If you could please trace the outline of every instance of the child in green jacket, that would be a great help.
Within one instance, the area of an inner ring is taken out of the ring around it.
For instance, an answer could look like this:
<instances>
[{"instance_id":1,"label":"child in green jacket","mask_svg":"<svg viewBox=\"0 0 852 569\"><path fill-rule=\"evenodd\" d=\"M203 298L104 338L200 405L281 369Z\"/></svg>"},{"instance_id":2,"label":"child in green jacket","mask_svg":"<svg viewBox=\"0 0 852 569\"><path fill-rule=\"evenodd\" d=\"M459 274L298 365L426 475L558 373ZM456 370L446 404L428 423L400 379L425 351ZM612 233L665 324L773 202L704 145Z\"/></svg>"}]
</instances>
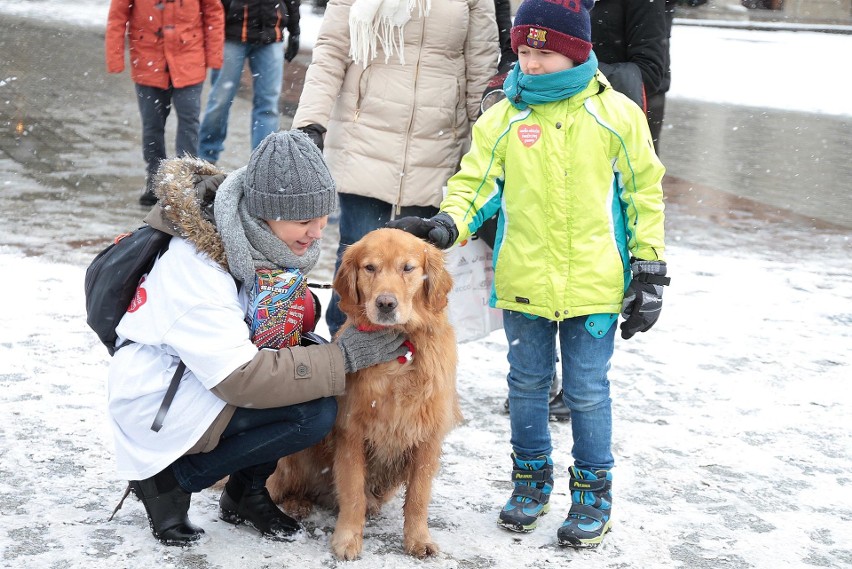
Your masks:
<instances>
[{"instance_id":1,"label":"child in green jacket","mask_svg":"<svg viewBox=\"0 0 852 569\"><path fill-rule=\"evenodd\" d=\"M645 116L637 105L611 87L597 68L597 59L591 50L589 13L594 0L524 0L517 12L510 38L519 58L503 85L507 97L487 110L474 125L472 146L448 184L448 192L437 215L429 219L408 217L389 223L445 248L465 239L496 212L499 221L494 250L494 284L489 304L502 310L508 346L508 376L514 492L499 514L498 525L516 532L530 532L536 527L538 517L547 512L554 482L551 440L548 421L549 386L554 373L558 338L565 404L571 411L574 464L568 468L572 505L557 535L560 545L581 548L596 547L611 526L612 415L608 372L613 351L617 316L622 313L621 336L626 339L651 328L659 316L665 275L662 178L665 170L655 153Z\"/></svg>"}]
</instances>

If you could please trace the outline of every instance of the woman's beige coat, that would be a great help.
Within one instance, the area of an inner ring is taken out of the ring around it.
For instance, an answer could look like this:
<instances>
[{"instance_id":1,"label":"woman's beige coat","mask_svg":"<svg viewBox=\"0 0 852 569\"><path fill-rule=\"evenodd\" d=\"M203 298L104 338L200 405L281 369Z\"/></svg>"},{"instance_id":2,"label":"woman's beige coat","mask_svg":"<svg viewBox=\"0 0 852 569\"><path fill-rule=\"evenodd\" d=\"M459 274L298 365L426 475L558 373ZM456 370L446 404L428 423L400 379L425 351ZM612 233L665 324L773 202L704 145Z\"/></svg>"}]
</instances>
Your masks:
<instances>
[{"instance_id":1,"label":"woman's beige coat","mask_svg":"<svg viewBox=\"0 0 852 569\"><path fill-rule=\"evenodd\" d=\"M319 33L293 124L293 128L315 123L327 128L324 153L339 191L375 198L398 206L425 205L438 206L442 198L442 187L457 168L461 157L468 147L471 123L478 117L482 91L495 71L499 52L493 0L432 0L429 16L421 17L415 7L410 21L404 27L404 65L395 50L387 62L380 43L375 58L365 67L353 63L349 55L349 11L353 0L329 0Z\"/></svg>"}]
</instances>

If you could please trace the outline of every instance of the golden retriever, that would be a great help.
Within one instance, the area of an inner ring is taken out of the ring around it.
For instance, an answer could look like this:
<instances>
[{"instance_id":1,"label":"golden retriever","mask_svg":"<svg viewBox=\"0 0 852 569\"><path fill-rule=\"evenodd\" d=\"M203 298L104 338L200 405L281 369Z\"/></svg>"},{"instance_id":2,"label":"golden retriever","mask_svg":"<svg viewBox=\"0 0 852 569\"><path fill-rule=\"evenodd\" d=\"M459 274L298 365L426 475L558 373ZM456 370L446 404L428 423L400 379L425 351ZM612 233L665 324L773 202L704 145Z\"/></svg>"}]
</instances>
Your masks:
<instances>
[{"instance_id":1,"label":"golden retriever","mask_svg":"<svg viewBox=\"0 0 852 569\"><path fill-rule=\"evenodd\" d=\"M407 554L422 558L436 554L439 549L431 537L427 522L433 479L439 468L443 439L461 420L456 383L457 351L455 335L447 316L448 295L453 280L445 268L442 251L403 231L386 228L373 231L346 249L333 284L347 318L346 325L370 329L387 326L397 327L406 334L413 350L409 361L380 364L348 375L345 394L339 397L337 419L331 433L317 446L281 459L267 486L273 499L293 515L303 518L314 504L338 508L338 517L331 543L332 552L338 559L355 559L361 554L366 516L375 513L394 496L399 487L405 485L403 544Z\"/></svg>"}]
</instances>

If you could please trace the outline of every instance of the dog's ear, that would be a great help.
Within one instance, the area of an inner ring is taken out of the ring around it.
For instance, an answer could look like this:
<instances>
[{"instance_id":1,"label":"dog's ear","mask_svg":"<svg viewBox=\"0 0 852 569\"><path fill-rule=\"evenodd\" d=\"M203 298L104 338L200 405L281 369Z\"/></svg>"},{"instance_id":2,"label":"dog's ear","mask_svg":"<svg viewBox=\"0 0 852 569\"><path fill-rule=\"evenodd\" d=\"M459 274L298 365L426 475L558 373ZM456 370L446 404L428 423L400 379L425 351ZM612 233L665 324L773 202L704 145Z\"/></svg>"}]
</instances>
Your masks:
<instances>
[{"instance_id":1,"label":"dog's ear","mask_svg":"<svg viewBox=\"0 0 852 569\"><path fill-rule=\"evenodd\" d=\"M434 311L441 311L448 305L448 295L452 288L453 284L452 277L446 269L443 251L433 246L425 247L426 251L425 273L427 277L425 281L426 293L426 301L430 309Z\"/></svg>"},{"instance_id":2,"label":"dog's ear","mask_svg":"<svg viewBox=\"0 0 852 569\"><path fill-rule=\"evenodd\" d=\"M339 267L333 281L333 287L336 293L340 296L339 307L344 314L355 314L360 303L357 281L359 270L358 253L359 249L357 245L351 245L345 250Z\"/></svg>"}]
</instances>

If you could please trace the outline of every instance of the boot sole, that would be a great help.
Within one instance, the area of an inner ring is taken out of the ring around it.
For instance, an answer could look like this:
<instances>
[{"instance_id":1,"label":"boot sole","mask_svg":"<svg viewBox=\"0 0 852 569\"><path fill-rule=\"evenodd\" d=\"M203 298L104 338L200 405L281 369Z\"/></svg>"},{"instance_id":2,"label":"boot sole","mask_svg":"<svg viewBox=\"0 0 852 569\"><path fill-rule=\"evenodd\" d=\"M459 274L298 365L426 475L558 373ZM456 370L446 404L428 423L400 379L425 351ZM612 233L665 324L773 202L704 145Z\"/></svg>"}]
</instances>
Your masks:
<instances>
[{"instance_id":1,"label":"boot sole","mask_svg":"<svg viewBox=\"0 0 852 569\"><path fill-rule=\"evenodd\" d=\"M505 529L518 533L529 533L533 531L537 528L538 519L549 512L550 504L548 503L543 508L539 515L532 523L525 525L519 523L504 520L498 517L497 524Z\"/></svg>"},{"instance_id":2,"label":"boot sole","mask_svg":"<svg viewBox=\"0 0 852 569\"><path fill-rule=\"evenodd\" d=\"M131 492L134 496L142 505L152 534L157 541L162 544L171 547L192 547L201 543L206 535L203 529L193 537L186 540L173 540L161 537L155 530L151 516L148 510L148 506L141 497L141 492L131 485Z\"/></svg>"},{"instance_id":3,"label":"boot sole","mask_svg":"<svg viewBox=\"0 0 852 569\"><path fill-rule=\"evenodd\" d=\"M256 527L251 521L240 516L236 512L219 510L219 519L235 526L244 525L259 533L264 538L274 541L294 541L301 530L293 532L292 534L277 534L265 533Z\"/></svg>"},{"instance_id":4,"label":"boot sole","mask_svg":"<svg viewBox=\"0 0 852 569\"><path fill-rule=\"evenodd\" d=\"M601 535L591 538L586 539L576 538L564 538L558 537L558 545L562 547L570 547L576 549L595 549L602 543L603 539L611 529L611 521L608 521L605 525L601 534Z\"/></svg>"}]
</instances>

